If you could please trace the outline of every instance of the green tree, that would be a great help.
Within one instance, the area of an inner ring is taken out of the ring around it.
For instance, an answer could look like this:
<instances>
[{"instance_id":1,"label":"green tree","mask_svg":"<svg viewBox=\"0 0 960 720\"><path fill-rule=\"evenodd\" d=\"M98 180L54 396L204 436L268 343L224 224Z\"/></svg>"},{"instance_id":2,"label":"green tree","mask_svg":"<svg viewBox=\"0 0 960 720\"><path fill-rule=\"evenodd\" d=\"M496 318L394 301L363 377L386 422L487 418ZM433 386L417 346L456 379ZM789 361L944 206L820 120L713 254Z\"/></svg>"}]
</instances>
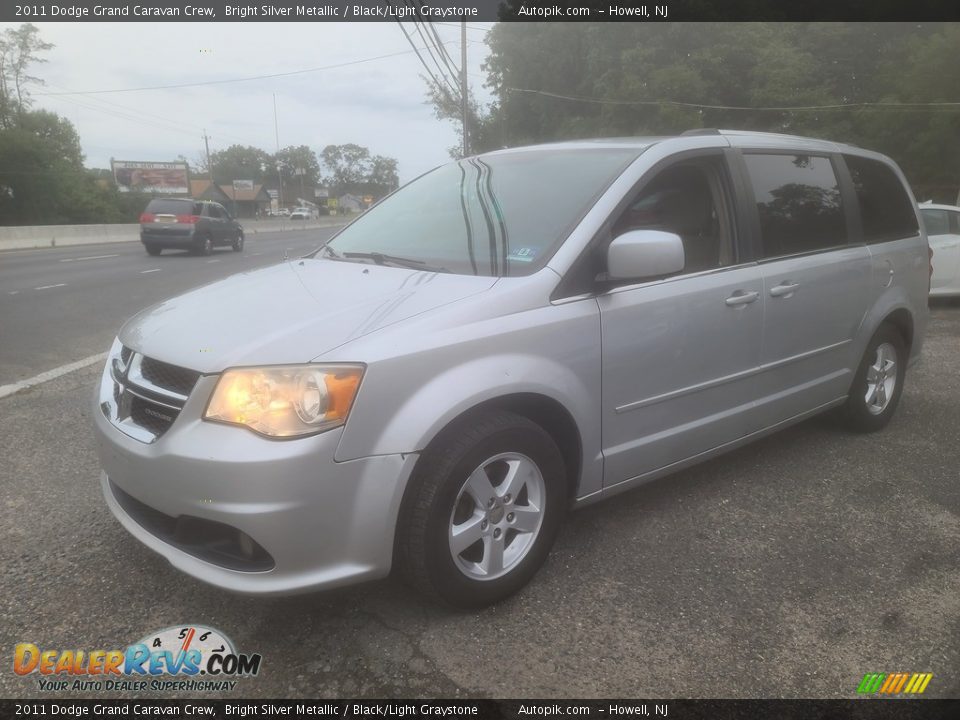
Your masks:
<instances>
[{"instance_id":1,"label":"green tree","mask_svg":"<svg viewBox=\"0 0 960 720\"><path fill-rule=\"evenodd\" d=\"M289 200L291 193L300 193L302 188L304 194L309 194L310 189L320 184L320 165L316 154L306 145L292 146L281 149L274 157L274 173L277 173L277 165L285 187L284 198Z\"/></svg>"},{"instance_id":2,"label":"green tree","mask_svg":"<svg viewBox=\"0 0 960 720\"><path fill-rule=\"evenodd\" d=\"M30 65L47 62L38 54L54 48L52 44L42 40L39 35L39 29L31 23L25 23L16 28L5 30L0 37L0 127L10 127L16 119L30 104L28 93L29 86L33 84L43 84L42 80L30 74Z\"/></svg>"},{"instance_id":3,"label":"green tree","mask_svg":"<svg viewBox=\"0 0 960 720\"><path fill-rule=\"evenodd\" d=\"M338 195L349 191L364 183L369 174L371 156L367 148L354 144L329 145L324 148L319 155L324 167L328 173L323 179L333 193Z\"/></svg>"},{"instance_id":4,"label":"green tree","mask_svg":"<svg viewBox=\"0 0 960 720\"><path fill-rule=\"evenodd\" d=\"M213 167L213 179L218 184L229 184L236 180L252 180L257 183L262 183L266 178L275 177L276 173L273 156L261 149L252 146L232 145L226 149L211 153L210 162ZM202 170L207 170L204 163Z\"/></svg>"}]
</instances>

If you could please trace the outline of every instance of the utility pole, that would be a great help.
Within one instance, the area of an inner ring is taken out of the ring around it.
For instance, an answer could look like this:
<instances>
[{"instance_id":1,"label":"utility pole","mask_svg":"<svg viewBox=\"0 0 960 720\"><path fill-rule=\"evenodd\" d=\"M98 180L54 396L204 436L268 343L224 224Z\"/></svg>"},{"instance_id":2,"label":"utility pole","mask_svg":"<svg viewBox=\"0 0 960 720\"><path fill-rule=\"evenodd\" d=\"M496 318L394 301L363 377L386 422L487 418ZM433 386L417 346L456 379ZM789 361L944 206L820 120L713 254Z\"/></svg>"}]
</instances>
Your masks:
<instances>
[{"instance_id":1,"label":"utility pole","mask_svg":"<svg viewBox=\"0 0 960 720\"><path fill-rule=\"evenodd\" d=\"M469 153L468 124L468 101L467 68L466 31L466 24L463 20L461 23L461 65L460 72L462 124L463 146L463 156L467 157Z\"/></svg>"},{"instance_id":2,"label":"utility pole","mask_svg":"<svg viewBox=\"0 0 960 720\"><path fill-rule=\"evenodd\" d=\"M204 130L203 136L205 143L206 153L206 157L208 169L208 174L211 184L213 183L212 170L212 166L210 158L209 143L209 139L207 135L205 128Z\"/></svg>"},{"instance_id":3,"label":"utility pole","mask_svg":"<svg viewBox=\"0 0 960 720\"><path fill-rule=\"evenodd\" d=\"M277 169L279 186L278 193L278 208L283 209L283 193L281 167L279 157L277 157ZM277 113L276 95L274 92L273 99L275 126L275 137L277 152L278 156L280 151Z\"/></svg>"}]
</instances>

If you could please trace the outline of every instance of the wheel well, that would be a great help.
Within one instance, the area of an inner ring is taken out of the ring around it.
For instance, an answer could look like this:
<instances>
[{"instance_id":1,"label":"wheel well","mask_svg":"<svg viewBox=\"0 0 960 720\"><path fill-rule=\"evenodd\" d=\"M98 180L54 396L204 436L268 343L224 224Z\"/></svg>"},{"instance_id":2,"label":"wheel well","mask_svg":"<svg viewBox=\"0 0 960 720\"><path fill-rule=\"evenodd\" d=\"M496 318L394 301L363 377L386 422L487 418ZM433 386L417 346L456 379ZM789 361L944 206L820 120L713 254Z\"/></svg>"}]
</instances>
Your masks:
<instances>
[{"instance_id":1,"label":"wheel well","mask_svg":"<svg viewBox=\"0 0 960 720\"><path fill-rule=\"evenodd\" d=\"M912 347L913 337L913 322L911 314L905 309L901 308L894 311L884 318L883 323L889 324L896 328L905 342L908 356Z\"/></svg>"},{"instance_id":2,"label":"wheel well","mask_svg":"<svg viewBox=\"0 0 960 720\"><path fill-rule=\"evenodd\" d=\"M546 396L532 393L519 393L499 397L478 404L452 419L430 442L427 447L443 435L446 429L478 412L494 409L504 410L525 417L540 426L554 439L561 454L567 473L569 500L574 500L579 485L582 453L582 444L579 430L571 415L562 404ZM408 515L412 484L408 483L401 505L394 537L394 553L393 564L396 569L399 560L398 554L403 522ZM417 471L415 467L411 479L415 476Z\"/></svg>"},{"instance_id":3,"label":"wheel well","mask_svg":"<svg viewBox=\"0 0 960 720\"><path fill-rule=\"evenodd\" d=\"M582 444L579 430L571 415L561 403L549 397L533 393L518 393L499 397L485 401L463 412L450 421L446 427L450 427L476 413L493 409L508 411L527 418L541 427L554 439L560 451L567 471L568 490L572 500L579 485L582 454ZM442 429L430 442L432 443L444 433Z\"/></svg>"}]
</instances>

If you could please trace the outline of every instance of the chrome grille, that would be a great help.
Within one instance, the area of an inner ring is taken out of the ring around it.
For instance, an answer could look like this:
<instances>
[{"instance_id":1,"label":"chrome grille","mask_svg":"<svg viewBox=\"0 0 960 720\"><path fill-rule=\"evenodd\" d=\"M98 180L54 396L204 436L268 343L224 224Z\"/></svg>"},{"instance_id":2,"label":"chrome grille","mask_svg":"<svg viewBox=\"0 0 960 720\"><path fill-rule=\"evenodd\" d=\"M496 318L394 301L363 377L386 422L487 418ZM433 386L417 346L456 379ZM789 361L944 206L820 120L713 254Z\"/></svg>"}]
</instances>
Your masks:
<instances>
[{"instance_id":1,"label":"chrome grille","mask_svg":"<svg viewBox=\"0 0 960 720\"><path fill-rule=\"evenodd\" d=\"M118 354L108 364L109 373L105 373L104 382L112 385L101 390L101 408L108 419L124 433L142 442L151 443L164 434L173 424L187 400L201 373L146 357L123 346Z\"/></svg>"}]
</instances>

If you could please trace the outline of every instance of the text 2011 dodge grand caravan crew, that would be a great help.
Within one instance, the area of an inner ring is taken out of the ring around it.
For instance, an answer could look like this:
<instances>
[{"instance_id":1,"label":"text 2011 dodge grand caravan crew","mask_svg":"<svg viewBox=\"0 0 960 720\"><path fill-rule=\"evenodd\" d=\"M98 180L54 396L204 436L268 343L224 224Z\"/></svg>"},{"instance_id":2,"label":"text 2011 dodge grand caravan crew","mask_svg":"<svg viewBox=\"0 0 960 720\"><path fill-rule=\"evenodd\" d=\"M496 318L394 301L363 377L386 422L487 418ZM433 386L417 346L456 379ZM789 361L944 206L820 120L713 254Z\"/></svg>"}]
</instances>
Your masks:
<instances>
[{"instance_id":1,"label":"text 2011 dodge grand caravan crew","mask_svg":"<svg viewBox=\"0 0 960 720\"><path fill-rule=\"evenodd\" d=\"M914 200L897 166L884 156L832 142L763 134L703 131L676 137L570 143L506 150L463 160L429 172L369 210L312 255L213 283L145 310L124 325L112 347L94 403L105 502L129 532L187 574L224 588L261 595L328 588L387 575L393 568L429 594L461 607L495 602L525 585L545 559L566 511L613 495L834 407L856 431L880 430L898 407L907 366L919 356L925 329L930 256Z\"/></svg>"}]
</instances>

